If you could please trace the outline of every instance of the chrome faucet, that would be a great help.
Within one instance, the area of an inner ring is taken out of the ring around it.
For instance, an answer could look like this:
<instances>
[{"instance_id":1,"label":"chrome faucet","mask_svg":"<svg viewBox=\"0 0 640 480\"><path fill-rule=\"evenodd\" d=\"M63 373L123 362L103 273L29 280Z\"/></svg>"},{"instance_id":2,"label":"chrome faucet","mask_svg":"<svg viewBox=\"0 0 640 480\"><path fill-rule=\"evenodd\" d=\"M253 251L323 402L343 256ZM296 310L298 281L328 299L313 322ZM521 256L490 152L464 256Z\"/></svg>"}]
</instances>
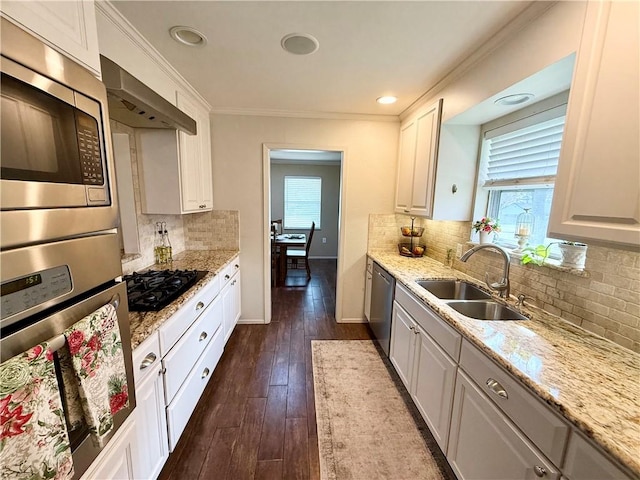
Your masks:
<instances>
[{"instance_id":1,"label":"chrome faucet","mask_svg":"<svg viewBox=\"0 0 640 480\"><path fill-rule=\"evenodd\" d=\"M503 277L500 282L492 283L489 282L488 273L485 274L485 282L490 290L499 292L500 297L508 299L510 294L509 267L510 269L510 256L507 250L500 246L495 244L479 244L464 253L460 258L461 262L466 262L473 254L482 249L493 249L502 254L504 262L503 271Z\"/></svg>"}]
</instances>

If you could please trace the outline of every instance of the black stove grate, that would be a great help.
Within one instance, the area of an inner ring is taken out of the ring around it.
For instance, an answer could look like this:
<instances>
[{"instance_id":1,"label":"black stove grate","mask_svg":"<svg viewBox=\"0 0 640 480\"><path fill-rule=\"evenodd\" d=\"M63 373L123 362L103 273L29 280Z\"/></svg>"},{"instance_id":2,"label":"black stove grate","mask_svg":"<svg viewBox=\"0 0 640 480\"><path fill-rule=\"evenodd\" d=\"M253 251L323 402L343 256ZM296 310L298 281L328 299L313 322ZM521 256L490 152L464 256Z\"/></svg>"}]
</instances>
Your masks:
<instances>
[{"instance_id":1,"label":"black stove grate","mask_svg":"<svg viewBox=\"0 0 640 480\"><path fill-rule=\"evenodd\" d=\"M160 271L134 272L133 274L124 276L127 287L128 302L130 311L159 311L177 298L207 274L207 271L187 270L158 270Z\"/></svg>"}]
</instances>

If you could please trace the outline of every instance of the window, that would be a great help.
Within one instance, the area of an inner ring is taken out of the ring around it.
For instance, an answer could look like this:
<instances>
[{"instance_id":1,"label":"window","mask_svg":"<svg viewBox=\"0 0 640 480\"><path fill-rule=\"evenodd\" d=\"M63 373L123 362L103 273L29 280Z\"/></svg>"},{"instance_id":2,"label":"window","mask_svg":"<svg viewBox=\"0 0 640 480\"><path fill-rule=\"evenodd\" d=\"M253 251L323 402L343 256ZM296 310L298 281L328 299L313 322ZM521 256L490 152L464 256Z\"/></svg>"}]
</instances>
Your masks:
<instances>
[{"instance_id":1,"label":"window","mask_svg":"<svg viewBox=\"0 0 640 480\"><path fill-rule=\"evenodd\" d=\"M517 217L527 209L535 216L535 224L529 240L529 245L547 244L555 240L546 236L566 112L566 103L542 111L522 115L514 121L512 117L507 120L492 122L488 129L485 125L480 172L481 191L487 196L486 215L500 220L501 230L495 241L507 247L514 247L518 244L515 235Z\"/></svg>"},{"instance_id":2,"label":"window","mask_svg":"<svg viewBox=\"0 0 640 480\"><path fill-rule=\"evenodd\" d=\"M285 176L284 183L284 229L309 229L313 221L317 230L321 227L321 199L322 181L320 177Z\"/></svg>"}]
</instances>

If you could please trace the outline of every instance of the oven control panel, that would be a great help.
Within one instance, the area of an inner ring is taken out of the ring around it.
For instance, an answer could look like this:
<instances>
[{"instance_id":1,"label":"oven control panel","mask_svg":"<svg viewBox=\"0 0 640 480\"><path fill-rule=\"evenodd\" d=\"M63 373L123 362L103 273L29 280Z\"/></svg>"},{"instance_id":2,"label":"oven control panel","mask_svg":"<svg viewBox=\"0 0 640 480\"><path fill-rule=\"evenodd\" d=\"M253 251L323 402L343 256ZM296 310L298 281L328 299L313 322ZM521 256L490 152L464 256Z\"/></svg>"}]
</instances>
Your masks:
<instances>
[{"instance_id":1,"label":"oven control panel","mask_svg":"<svg viewBox=\"0 0 640 480\"><path fill-rule=\"evenodd\" d=\"M72 288L71 278L68 266L63 265L9 280L2 283L0 288L1 294L0 311L3 319L24 311L70 292Z\"/></svg>"}]
</instances>

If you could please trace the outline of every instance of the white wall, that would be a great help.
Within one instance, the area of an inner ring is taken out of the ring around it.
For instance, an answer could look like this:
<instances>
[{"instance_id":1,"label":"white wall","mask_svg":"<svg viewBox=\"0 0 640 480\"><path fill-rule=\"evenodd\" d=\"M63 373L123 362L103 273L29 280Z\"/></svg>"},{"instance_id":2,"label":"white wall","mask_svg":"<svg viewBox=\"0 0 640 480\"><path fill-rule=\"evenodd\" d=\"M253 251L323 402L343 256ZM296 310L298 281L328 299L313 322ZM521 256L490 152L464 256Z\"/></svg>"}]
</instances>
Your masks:
<instances>
[{"instance_id":1,"label":"white wall","mask_svg":"<svg viewBox=\"0 0 640 480\"><path fill-rule=\"evenodd\" d=\"M364 277L367 242L368 216L370 212L392 213L395 191L396 162L398 143L398 123L354 120L310 119L255 116L214 115L211 119L213 154L214 202L216 209L239 209L240 225L240 247L243 264L242 295L242 319L247 321L265 319L264 292L264 226L266 221L263 217L263 143L344 151L343 174L345 198L343 204L345 250L341 252L343 268L342 320L362 319L364 298Z\"/></svg>"}]
</instances>

